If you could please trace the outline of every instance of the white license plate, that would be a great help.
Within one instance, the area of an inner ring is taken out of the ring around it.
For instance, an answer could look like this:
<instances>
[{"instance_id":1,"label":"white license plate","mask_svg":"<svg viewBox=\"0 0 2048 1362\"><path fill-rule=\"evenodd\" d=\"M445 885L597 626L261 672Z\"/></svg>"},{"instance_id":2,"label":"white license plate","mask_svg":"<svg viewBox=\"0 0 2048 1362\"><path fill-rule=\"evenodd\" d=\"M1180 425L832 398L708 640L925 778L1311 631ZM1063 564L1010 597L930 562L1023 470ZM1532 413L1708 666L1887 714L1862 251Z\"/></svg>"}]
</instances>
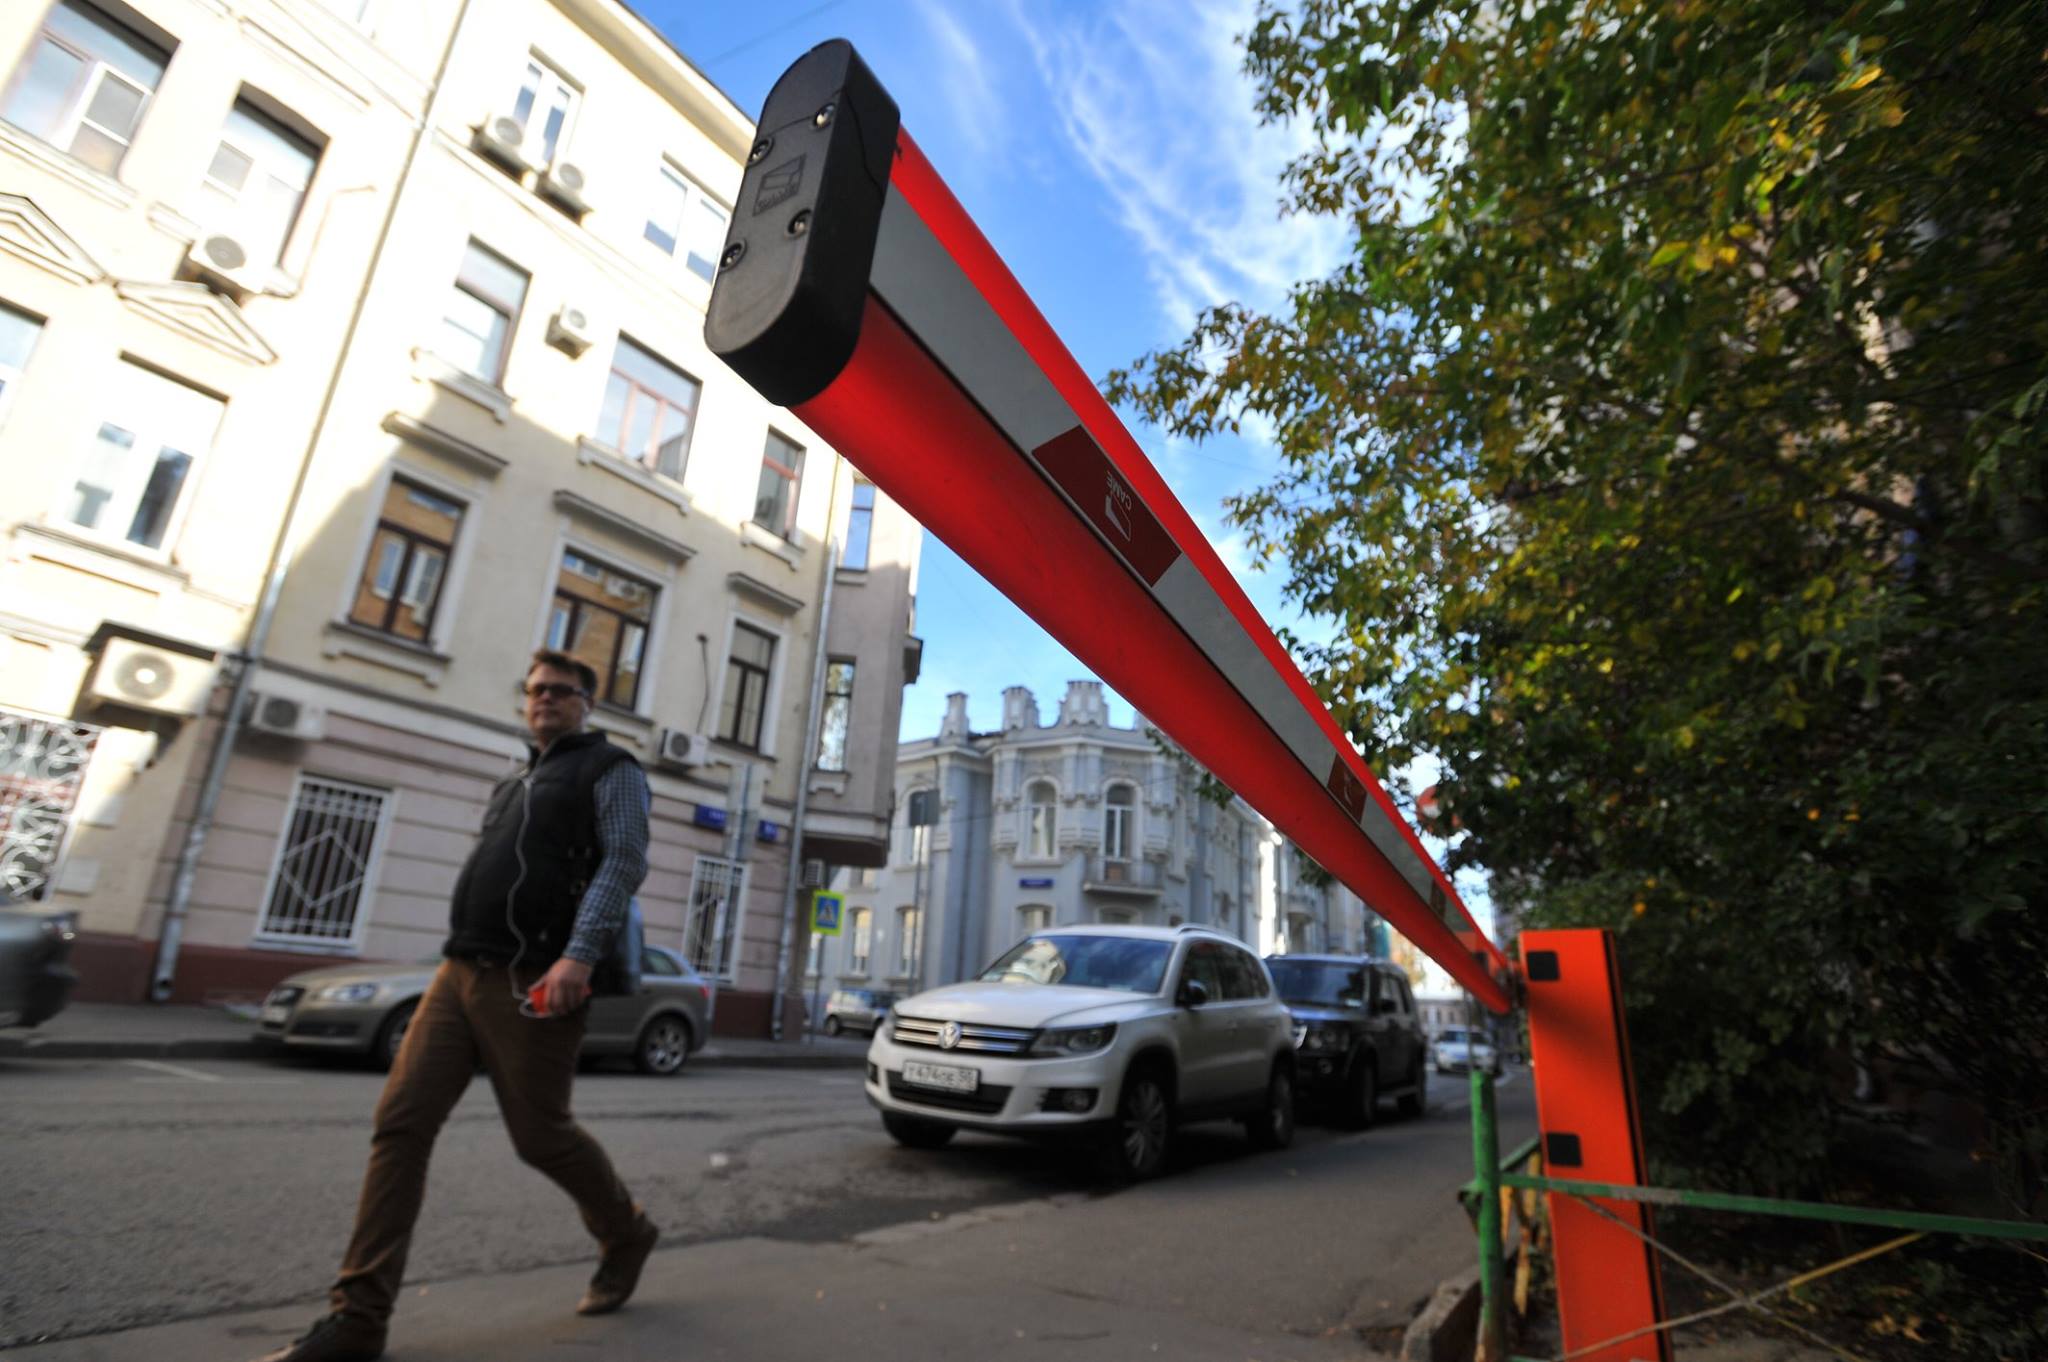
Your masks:
<instances>
[{"instance_id":1,"label":"white license plate","mask_svg":"<svg viewBox=\"0 0 2048 1362\"><path fill-rule=\"evenodd\" d=\"M290 1004L274 1004L265 1006L262 1010L260 1016L261 1023L265 1025L282 1025L288 1021L291 1011Z\"/></svg>"},{"instance_id":2,"label":"white license plate","mask_svg":"<svg viewBox=\"0 0 2048 1362\"><path fill-rule=\"evenodd\" d=\"M902 1067L902 1078L906 1083L963 1093L971 1093L977 1090L979 1079L978 1070L972 1068L908 1061Z\"/></svg>"}]
</instances>

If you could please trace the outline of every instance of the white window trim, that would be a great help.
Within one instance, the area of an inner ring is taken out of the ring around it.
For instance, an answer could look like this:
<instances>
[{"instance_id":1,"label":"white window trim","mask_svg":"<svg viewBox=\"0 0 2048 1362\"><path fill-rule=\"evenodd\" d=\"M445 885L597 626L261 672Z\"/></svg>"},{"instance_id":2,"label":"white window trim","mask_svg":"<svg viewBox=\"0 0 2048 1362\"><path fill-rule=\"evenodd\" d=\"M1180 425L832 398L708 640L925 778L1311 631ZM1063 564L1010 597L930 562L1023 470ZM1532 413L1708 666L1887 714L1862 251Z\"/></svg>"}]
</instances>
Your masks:
<instances>
[{"instance_id":1,"label":"white window trim","mask_svg":"<svg viewBox=\"0 0 2048 1362\"><path fill-rule=\"evenodd\" d=\"M865 978L872 978L873 938L873 913L871 908L863 906L850 909L847 951L847 972ZM858 925L866 924L868 934L866 955L855 954L859 947Z\"/></svg>"},{"instance_id":2,"label":"white window trim","mask_svg":"<svg viewBox=\"0 0 2048 1362\"><path fill-rule=\"evenodd\" d=\"M912 980L921 980L923 963L922 954L924 927L923 915L926 910L916 905L904 905L895 910L895 922L897 945L895 977Z\"/></svg>"},{"instance_id":3,"label":"white window trim","mask_svg":"<svg viewBox=\"0 0 2048 1362\"><path fill-rule=\"evenodd\" d=\"M529 69L538 66L544 79L527 118L522 123L523 134L521 149L530 163L544 172L570 159L569 147L574 138L586 92L584 87L568 75L563 67L538 49L529 48L504 106L509 117L516 108L518 97L525 85ZM570 97L553 155L543 158L539 144L540 129L544 129L547 108L553 102L549 98L557 88L568 93Z\"/></svg>"},{"instance_id":4,"label":"white window trim","mask_svg":"<svg viewBox=\"0 0 2048 1362\"><path fill-rule=\"evenodd\" d=\"M545 648L555 592L565 550L597 559L655 587L657 592L642 653L640 679L633 708L624 711L639 719L651 721L660 675L660 659L666 643L670 602L677 583L673 567L651 568L609 546L573 532L566 516L559 521L556 541L547 562L551 565L543 583L533 636L532 649ZM593 715L618 715L623 707L611 706L599 708L593 704Z\"/></svg>"},{"instance_id":5,"label":"white window trim","mask_svg":"<svg viewBox=\"0 0 2048 1362\"><path fill-rule=\"evenodd\" d=\"M1113 860L1120 864L1134 864L1142 859L1139 820L1140 799L1138 785L1128 778L1119 777L1104 783L1100 797L1102 840L1102 856L1105 861ZM1109 829L1112 808L1125 811L1124 828L1124 847L1121 855L1111 856ZM1108 797L1111 791L1119 787L1129 789L1132 802L1124 805L1112 805Z\"/></svg>"},{"instance_id":6,"label":"white window trim","mask_svg":"<svg viewBox=\"0 0 2048 1362\"><path fill-rule=\"evenodd\" d=\"M396 815L401 789L373 786L299 769L294 772L291 792L281 817L263 894L256 903L250 941L265 948L317 955L360 955L381 880L382 861ZM263 931L262 924L275 891L294 814L304 782L309 776L329 785L382 796L378 822L363 874L363 891L357 905L350 940L322 942L286 934Z\"/></svg>"},{"instance_id":7,"label":"white window trim","mask_svg":"<svg viewBox=\"0 0 2048 1362\"><path fill-rule=\"evenodd\" d=\"M126 366L213 399L220 406L220 418L204 451L189 451L194 462L167 519L161 545L153 547L128 539L124 530L113 532L77 523L57 507L74 491L74 484L60 471L55 503L47 504L39 523L56 532L69 535L83 542L103 546L144 563L175 567L177 545L192 508L199 498L207 478L218 458L229 415L229 403L207 390L122 355L115 358L115 366ZM115 423L102 414L90 413L88 441L97 441L100 428ZM135 436L139 447L144 439L155 439L149 428L137 429L121 426ZM152 447L160 451L164 444L159 438ZM73 457L78 457L79 449L75 446Z\"/></svg>"},{"instance_id":8,"label":"white window trim","mask_svg":"<svg viewBox=\"0 0 2048 1362\"><path fill-rule=\"evenodd\" d=\"M760 744L755 750L764 758L773 759L776 754L775 744L779 733L778 717L789 646L789 632L771 619L756 612L734 610L727 615L722 652L718 653L715 688L707 711L715 740L725 741L718 730L729 673L733 642L737 624L742 623L775 639Z\"/></svg>"},{"instance_id":9,"label":"white window trim","mask_svg":"<svg viewBox=\"0 0 2048 1362\"><path fill-rule=\"evenodd\" d=\"M689 286L708 291L712 284L689 269L687 230L689 216L700 198L708 201L724 213L729 229L734 213L732 204L708 189L673 156L663 154L657 158L656 173L658 182L667 174L674 176L686 191L682 211L679 216L675 251L667 251L646 235L646 227L652 224L652 211L643 214L640 238L644 247L658 255L673 269L679 269ZM714 277L717 262L714 256Z\"/></svg>"},{"instance_id":10,"label":"white window trim","mask_svg":"<svg viewBox=\"0 0 2048 1362\"><path fill-rule=\"evenodd\" d=\"M474 529L485 499L484 493L399 457L389 457L369 488L370 498L355 537L351 573L340 583L333 622L351 629L362 628L349 620L363 567L392 481L400 476L462 505L463 515L441 585L441 594L426 646L435 653L448 657L450 640L478 534ZM409 643L401 639L396 646L404 650Z\"/></svg>"},{"instance_id":11,"label":"white window trim","mask_svg":"<svg viewBox=\"0 0 2048 1362\"><path fill-rule=\"evenodd\" d=\"M0 380L4 380L4 390L0 390L0 429L4 429L7 418L18 400L19 394L26 381L28 365L16 368L0 362ZM0 305L0 309L33 322L37 333L30 346L29 363L33 364L36 352L40 349L44 334L48 327L48 319L10 305Z\"/></svg>"},{"instance_id":12,"label":"white window trim","mask_svg":"<svg viewBox=\"0 0 2048 1362\"><path fill-rule=\"evenodd\" d=\"M53 150L98 174L112 175L116 172L102 172L69 149L79 129L86 121L85 116L102 84L110 76L142 94L136 115L136 129L122 143L123 149L116 167L117 172L133 149L134 137L147 117L156 92L156 87L145 89L104 60L61 39L46 27L44 23L38 25L30 47L24 51L21 67L2 88L11 96L42 42L49 42L62 51L88 64L91 69L80 87L78 96L66 111L49 139L37 138ZM96 130L112 139L112 132L94 125ZM36 136L22 129L30 137Z\"/></svg>"},{"instance_id":13,"label":"white window trim","mask_svg":"<svg viewBox=\"0 0 2048 1362\"><path fill-rule=\"evenodd\" d=\"M316 146L304 185L298 187L299 201L290 224L276 246L274 258L252 262L282 273L291 248L311 214L314 186L325 158L325 146ZM273 163L259 146L239 140L230 130L225 117L216 143L229 146L250 160L252 176ZM211 178L211 159L201 177L202 184L230 200L233 206L226 220L212 225L230 230L241 226L242 199L246 190L234 190ZM230 107L230 118L234 109L246 106L250 111L304 139L304 135L252 101L238 97ZM218 204L217 200L202 199L198 201Z\"/></svg>"},{"instance_id":14,"label":"white window trim","mask_svg":"<svg viewBox=\"0 0 2048 1362\"><path fill-rule=\"evenodd\" d=\"M1025 779L1020 813L1021 827L1016 862L1026 864L1052 864L1059 862L1059 815L1061 796L1059 782L1052 777L1044 775L1035 775ZM1034 807L1031 798L1032 786L1045 784L1053 790L1053 797L1050 807L1052 814L1051 845L1047 853L1039 854L1033 850L1031 839L1031 814Z\"/></svg>"}]
</instances>

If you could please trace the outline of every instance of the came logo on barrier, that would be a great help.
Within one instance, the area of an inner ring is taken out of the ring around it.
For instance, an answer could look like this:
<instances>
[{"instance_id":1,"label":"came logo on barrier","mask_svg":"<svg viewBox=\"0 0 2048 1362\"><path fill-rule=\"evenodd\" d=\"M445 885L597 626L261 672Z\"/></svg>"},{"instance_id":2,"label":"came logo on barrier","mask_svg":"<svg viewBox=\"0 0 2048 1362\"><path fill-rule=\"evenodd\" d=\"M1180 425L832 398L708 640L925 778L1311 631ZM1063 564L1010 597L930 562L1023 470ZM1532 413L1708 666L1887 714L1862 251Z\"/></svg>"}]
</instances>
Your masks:
<instances>
[{"instance_id":1,"label":"came logo on barrier","mask_svg":"<svg viewBox=\"0 0 2048 1362\"><path fill-rule=\"evenodd\" d=\"M798 156L769 171L762 176L754 210L756 216L796 196L801 188L805 159L804 154Z\"/></svg>"},{"instance_id":2,"label":"came logo on barrier","mask_svg":"<svg viewBox=\"0 0 2048 1362\"><path fill-rule=\"evenodd\" d=\"M1179 546L1139 499L1132 487L1083 427L1077 426L1031 451L1031 457L1148 587L1156 587L1164 573L1182 556Z\"/></svg>"}]
</instances>

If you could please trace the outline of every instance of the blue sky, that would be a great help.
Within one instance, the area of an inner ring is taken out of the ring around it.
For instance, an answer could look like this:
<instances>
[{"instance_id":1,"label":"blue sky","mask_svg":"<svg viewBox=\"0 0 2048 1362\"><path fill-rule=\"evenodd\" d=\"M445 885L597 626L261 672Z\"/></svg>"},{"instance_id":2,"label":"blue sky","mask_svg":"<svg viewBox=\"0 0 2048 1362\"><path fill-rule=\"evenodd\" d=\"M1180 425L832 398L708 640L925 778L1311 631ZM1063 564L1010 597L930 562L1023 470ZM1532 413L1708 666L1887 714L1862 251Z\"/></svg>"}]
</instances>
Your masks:
<instances>
[{"instance_id":1,"label":"blue sky","mask_svg":"<svg viewBox=\"0 0 2048 1362\"><path fill-rule=\"evenodd\" d=\"M899 103L907 127L1086 370L1095 377L1184 335L1199 309L1224 300L1271 306L1294 280L1326 272L1342 251L1341 229L1329 223L1280 218L1278 173L1302 142L1297 128L1258 126L1237 40L1251 25L1252 0L756 0L747 4L636 0L640 10L750 114L790 62L820 40L849 38ZM900 734L907 740L936 732L948 692L966 691L975 728L996 727L1003 686L1029 685L1049 720L1068 681L1092 675L933 536L926 536L918 604L924 674L906 693ZM1259 572L1222 518L1221 498L1264 482L1276 464L1256 437L1193 445L1142 429L1134 433L1269 621L1288 620L1275 574ZM1113 699L1113 717L1128 724L1131 707Z\"/></svg>"}]
</instances>

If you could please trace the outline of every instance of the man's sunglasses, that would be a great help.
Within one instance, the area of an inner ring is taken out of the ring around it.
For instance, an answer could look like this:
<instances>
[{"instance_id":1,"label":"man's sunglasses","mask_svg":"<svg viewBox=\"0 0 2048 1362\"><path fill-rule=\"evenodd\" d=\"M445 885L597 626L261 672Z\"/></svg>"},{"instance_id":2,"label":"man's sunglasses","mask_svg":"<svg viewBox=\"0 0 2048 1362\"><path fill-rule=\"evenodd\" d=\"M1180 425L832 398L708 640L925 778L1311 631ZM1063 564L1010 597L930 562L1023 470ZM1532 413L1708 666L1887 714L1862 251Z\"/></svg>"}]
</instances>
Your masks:
<instances>
[{"instance_id":1,"label":"man's sunglasses","mask_svg":"<svg viewBox=\"0 0 2048 1362\"><path fill-rule=\"evenodd\" d=\"M545 697L559 700L589 695L585 688L567 683L547 683L527 683L522 686L522 693L529 697Z\"/></svg>"}]
</instances>

